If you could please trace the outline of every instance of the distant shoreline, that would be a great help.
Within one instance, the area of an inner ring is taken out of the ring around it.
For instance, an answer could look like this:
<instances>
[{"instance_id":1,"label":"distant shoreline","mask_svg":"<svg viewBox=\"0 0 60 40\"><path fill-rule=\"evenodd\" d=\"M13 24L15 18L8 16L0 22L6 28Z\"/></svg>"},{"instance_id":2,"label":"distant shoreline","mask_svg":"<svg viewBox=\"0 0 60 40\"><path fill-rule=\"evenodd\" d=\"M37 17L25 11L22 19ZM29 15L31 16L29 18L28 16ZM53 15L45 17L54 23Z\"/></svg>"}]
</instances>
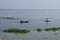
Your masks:
<instances>
[{"instance_id":1,"label":"distant shoreline","mask_svg":"<svg viewBox=\"0 0 60 40\"><path fill-rule=\"evenodd\" d=\"M6 17L0 16L0 20L18 20L18 18L12 17Z\"/></svg>"}]
</instances>

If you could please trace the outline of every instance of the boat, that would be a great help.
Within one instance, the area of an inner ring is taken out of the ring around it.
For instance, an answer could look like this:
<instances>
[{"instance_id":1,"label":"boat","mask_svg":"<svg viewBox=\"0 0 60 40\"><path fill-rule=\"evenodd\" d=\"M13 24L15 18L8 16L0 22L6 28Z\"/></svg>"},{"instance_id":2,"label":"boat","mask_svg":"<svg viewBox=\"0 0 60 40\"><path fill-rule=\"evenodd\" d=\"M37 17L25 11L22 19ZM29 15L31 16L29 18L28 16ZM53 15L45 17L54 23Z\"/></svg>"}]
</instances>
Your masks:
<instances>
[{"instance_id":1,"label":"boat","mask_svg":"<svg viewBox=\"0 0 60 40\"><path fill-rule=\"evenodd\" d=\"M29 23L29 21L21 20L20 23Z\"/></svg>"},{"instance_id":2,"label":"boat","mask_svg":"<svg viewBox=\"0 0 60 40\"><path fill-rule=\"evenodd\" d=\"M50 19L49 21L47 17L45 21L44 19L44 22L51 22Z\"/></svg>"}]
</instances>

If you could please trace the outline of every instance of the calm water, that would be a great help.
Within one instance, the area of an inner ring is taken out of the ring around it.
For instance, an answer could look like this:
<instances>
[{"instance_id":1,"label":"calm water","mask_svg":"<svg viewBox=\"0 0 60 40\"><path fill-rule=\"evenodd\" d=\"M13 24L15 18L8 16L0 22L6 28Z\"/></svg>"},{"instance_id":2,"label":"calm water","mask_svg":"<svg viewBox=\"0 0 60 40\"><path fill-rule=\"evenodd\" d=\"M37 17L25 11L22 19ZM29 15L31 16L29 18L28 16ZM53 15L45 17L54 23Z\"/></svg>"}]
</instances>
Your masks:
<instances>
[{"instance_id":1,"label":"calm water","mask_svg":"<svg viewBox=\"0 0 60 40\"><path fill-rule=\"evenodd\" d=\"M60 10L33 10L29 9L31 10L26 9L22 10L24 9L21 10L17 9L0 9L0 16L8 16L6 17L11 16L9 17L13 16L11 17L16 17L20 19L20 20L0 20L0 27L1 29L0 30L7 28L18 28L23 29L36 30L38 28L42 28L42 29L46 28L51 27L60 27ZM50 19L49 20L52 22L48 23L48 27L46 27L46 26L44 21L46 17ZM20 21L21 20L28 20L30 22L27 24L20 24Z\"/></svg>"},{"instance_id":2,"label":"calm water","mask_svg":"<svg viewBox=\"0 0 60 40\"><path fill-rule=\"evenodd\" d=\"M20 20L0 20L0 34L2 32L3 29L8 29L8 28L28 29L28 30L36 30L37 28L41 28L44 29L44 28L48 28L48 27L60 27L60 10L26 10L25 8L24 10L17 10L17 9L0 9L0 16L7 16L7 17L10 16L11 17L12 16L12 17L16 17L23 20L28 20L30 22L26 24L20 24ZM41 39L41 40L45 40L43 39L45 37L46 40L50 39L49 40L51 40L51 39L54 40L56 39L59 40L59 38L56 37L53 35L53 32L51 32L51 34L49 32L48 33L47 32L46 33L44 32L45 33L41 32L41 33L38 33L38 32L31 32L29 34L26 34L26 35L20 35L20 36L19 35L10 35L10 34L7 34L8 38L10 38L10 40L13 40L16 39L17 40L18 39L19 40L19 37L21 40L40 40ZM52 22L48 23L48 27L46 25L44 21L46 17L49 18L49 20ZM48 39L46 37L50 37ZM48 36L46 36L48 34ZM43 33L43 34L42 33ZM45 37L46 36L46 37ZM60 37L60 36L59 37ZM51 38L50 38L51 37ZM9 39L8 40L9 40Z\"/></svg>"},{"instance_id":3,"label":"calm water","mask_svg":"<svg viewBox=\"0 0 60 40\"><path fill-rule=\"evenodd\" d=\"M44 31L40 32L34 31L29 32L31 33L25 34L14 34L10 33L12 34L8 33L4 33L0 34L0 37L3 37L5 35L6 36L5 40L60 40L60 31L54 32L48 32ZM57 35L54 34L58 33L57 34Z\"/></svg>"}]
</instances>

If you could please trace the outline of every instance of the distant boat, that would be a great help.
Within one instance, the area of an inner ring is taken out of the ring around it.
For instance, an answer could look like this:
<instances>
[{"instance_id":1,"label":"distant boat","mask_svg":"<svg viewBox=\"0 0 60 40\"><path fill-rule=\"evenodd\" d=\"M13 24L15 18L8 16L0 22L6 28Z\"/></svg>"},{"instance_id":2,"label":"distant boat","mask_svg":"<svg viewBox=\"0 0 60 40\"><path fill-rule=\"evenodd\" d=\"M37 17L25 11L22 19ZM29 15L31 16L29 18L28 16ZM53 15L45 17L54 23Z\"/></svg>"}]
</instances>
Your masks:
<instances>
[{"instance_id":1,"label":"distant boat","mask_svg":"<svg viewBox=\"0 0 60 40\"><path fill-rule=\"evenodd\" d=\"M50 19L49 21L47 17L45 21L44 19L44 22L51 22Z\"/></svg>"},{"instance_id":2,"label":"distant boat","mask_svg":"<svg viewBox=\"0 0 60 40\"><path fill-rule=\"evenodd\" d=\"M29 21L27 21L21 20L20 23L29 23Z\"/></svg>"},{"instance_id":3,"label":"distant boat","mask_svg":"<svg viewBox=\"0 0 60 40\"><path fill-rule=\"evenodd\" d=\"M52 22L50 20L49 21L47 17L46 20L43 21L47 23L46 24L47 26L48 22Z\"/></svg>"}]
</instances>

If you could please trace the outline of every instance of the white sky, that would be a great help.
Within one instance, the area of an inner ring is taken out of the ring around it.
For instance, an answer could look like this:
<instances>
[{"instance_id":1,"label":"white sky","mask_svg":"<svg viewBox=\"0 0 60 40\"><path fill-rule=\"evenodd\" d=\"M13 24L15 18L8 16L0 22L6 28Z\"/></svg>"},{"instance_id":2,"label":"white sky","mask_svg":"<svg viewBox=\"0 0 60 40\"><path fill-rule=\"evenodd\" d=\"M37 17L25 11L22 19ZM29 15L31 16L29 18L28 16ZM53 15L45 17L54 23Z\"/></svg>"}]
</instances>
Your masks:
<instances>
[{"instance_id":1,"label":"white sky","mask_svg":"<svg viewBox=\"0 0 60 40\"><path fill-rule=\"evenodd\" d=\"M60 0L0 0L0 9L60 9Z\"/></svg>"}]
</instances>

